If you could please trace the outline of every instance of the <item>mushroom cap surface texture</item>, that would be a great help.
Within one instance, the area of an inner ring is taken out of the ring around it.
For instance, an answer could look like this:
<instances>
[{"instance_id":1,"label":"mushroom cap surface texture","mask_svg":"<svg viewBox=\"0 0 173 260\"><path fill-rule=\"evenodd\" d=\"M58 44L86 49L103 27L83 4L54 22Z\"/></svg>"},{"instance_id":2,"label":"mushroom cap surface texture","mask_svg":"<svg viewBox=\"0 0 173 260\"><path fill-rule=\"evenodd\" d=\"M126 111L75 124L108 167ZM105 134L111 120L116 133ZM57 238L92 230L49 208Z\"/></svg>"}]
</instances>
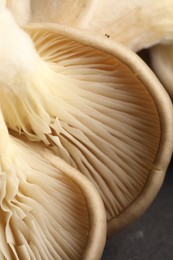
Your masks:
<instances>
[{"instance_id":1,"label":"mushroom cap surface texture","mask_svg":"<svg viewBox=\"0 0 173 260\"><path fill-rule=\"evenodd\" d=\"M27 30L43 63L31 78L27 77L27 95L23 92L24 104L19 94L16 101L17 106L10 110L15 112L9 117L4 104L2 108L7 126L13 130L23 132L32 140L38 141L42 140L54 150L59 156L81 172L93 183L100 193L106 209L109 235L116 233L142 214L150 204L156 195L162 183L172 152L172 129L173 125L172 104L165 90L151 71L138 56L118 43L104 40L102 38L85 36L78 31L67 27L49 24L32 24ZM8 107L14 104L9 96ZM14 125L12 118L16 121Z\"/></svg>"},{"instance_id":2,"label":"mushroom cap surface texture","mask_svg":"<svg viewBox=\"0 0 173 260\"><path fill-rule=\"evenodd\" d=\"M49 151L40 143L36 143L28 141L23 137L18 138L8 134L6 127L3 121L2 114L0 118L1 131L0 135L6 142L1 142L0 175L1 182L0 189L0 257L2 259L59 259L100 259L105 244L106 236L106 219L105 210L101 199L98 193L92 184L80 173Z\"/></svg>"},{"instance_id":3,"label":"mushroom cap surface texture","mask_svg":"<svg viewBox=\"0 0 173 260\"><path fill-rule=\"evenodd\" d=\"M98 34L104 38L108 35L109 39L113 39L124 44L135 51L150 47L158 43L165 43L173 40L173 4L172 0L139 0L126 0L122 1L114 0L77 0L73 1L67 0L54 0L50 1L46 0L41 1L39 0L31 0L30 3L31 10L30 15L30 22L50 22L63 24L82 29L84 34L89 33L97 36Z\"/></svg>"},{"instance_id":4,"label":"mushroom cap surface texture","mask_svg":"<svg viewBox=\"0 0 173 260\"><path fill-rule=\"evenodd\" d=\"M96 6L97 6L98 2L98 0L62 0L64 1L59 0L55 0L49 1L45 0L39 1L41 0L30 0L30 21L35 22L50 22L64 24L68 24L71 26L80 26L84 25L85 26L89 21L92 16Z\"/></svg>"}]
</instances>

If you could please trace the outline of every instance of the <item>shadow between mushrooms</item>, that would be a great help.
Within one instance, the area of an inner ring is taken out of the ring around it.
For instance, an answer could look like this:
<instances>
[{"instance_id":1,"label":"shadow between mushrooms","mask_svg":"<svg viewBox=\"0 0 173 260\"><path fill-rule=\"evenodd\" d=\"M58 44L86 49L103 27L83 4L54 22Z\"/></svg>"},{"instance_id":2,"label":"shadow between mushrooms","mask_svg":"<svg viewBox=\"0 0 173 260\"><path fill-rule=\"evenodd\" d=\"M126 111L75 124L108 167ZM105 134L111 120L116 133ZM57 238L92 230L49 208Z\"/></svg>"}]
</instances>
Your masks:
<instances>
[{"instance_id":1,"label":"shadow between mushrooms","mask_svg":"<svg viewBox=\"0 0 173 260\"><path fill-rule=\"evenodd\" d=\"M16 26L13 32L20 36L19 41L15 43L15 49L19 63L14 65L12 58L7 60L4 54L5 65L14 66L13 75L8 82L5 76L1 82L1 94L0 101L5 120L9 128L26 135L30 140L43 141L46 145L51 146L54 151L69 164L78 169L93 183L100 193L106 209L109 234L113 234L141 215L156 195L161 185L172 151L172 106L168 96L156 78L148 68L136 55L117 43L109 42L100 38L86 36L75 30L62 26L47 24L34 24L26 28L26 33ZM6 26L6 36L12 37L11 26L8 35ZM21 58L23 53L27 54L28 61ZM8 53L12 53L10 44Z\"/></svg>"},{"instance_id":2,"label":"shadow between mushrooms","mask_svg":"<svg viewBox=\"0 0 173 260\"><path fill-rule=\"evenodd\" d=\"M1 114L0 122L1 130L0 137L1 141L0 146L0 178L1 182L0 189L0 259L51 259L100 259L104 247L106 236L106 222L105 211L100 197L95 189L88 180L77 171L60 159L56 157L41 144L20 140L8 134L8 133Z\"/></svg>"},{"instance_id":3,"label":"shadow between mushrooms","mask_svg":"<svg viewBox=\"0 0 173 260\"><path fill-rule=\"evenodd\" d=\"M161 81L164 86L168 92L171 98L173 99L173 44L171 43L167 44L161 44L154 46L150 49L151 61L151 65L156 74Z\"/></svg>"}]
</instances>

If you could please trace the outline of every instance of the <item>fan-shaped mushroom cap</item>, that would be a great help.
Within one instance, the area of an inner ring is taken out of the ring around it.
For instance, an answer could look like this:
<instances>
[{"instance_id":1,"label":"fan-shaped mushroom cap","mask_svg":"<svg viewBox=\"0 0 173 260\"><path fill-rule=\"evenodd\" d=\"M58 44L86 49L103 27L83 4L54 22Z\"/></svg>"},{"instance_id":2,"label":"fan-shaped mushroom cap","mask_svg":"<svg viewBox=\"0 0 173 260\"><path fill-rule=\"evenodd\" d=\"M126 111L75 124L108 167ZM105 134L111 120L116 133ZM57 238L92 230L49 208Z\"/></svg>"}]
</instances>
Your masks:
<instances>
[{"instance_id":1,"label":"fan-shaped mushroom cap","mask_svg":"<svg viewBox=\"0 0 173 260\"><path fill-rule=\"evenodd\" d=\"M72 0L74 1L68 0L50 0L52 1L44 0L27 0L23 1L19 0L1 0L6 7L12 12L18 24L23 25L27 24L29 21L36 22L47 22L60 23L69 24L72 26L82 26L82 24L86 25L89 21L94 11L97 4L98 4L98 0Z\"/></svg>"},{"instance_id":2,"label":"fan-shaped mushroom cap","mask_svg":"<svg viewBox=\"0 0 173 260\"><path fill-rule=\"evenodd\" d=\"M173 44L169 44L161 45L161 44L153 47L150 51L151 61L151 65L156 74L163 84L166 89L170 95L173 100Z\"/></svg>"},{"instance_id":3,"label":"fan-shaped mushroom cap","mask_svg":"<svg viewBox=\"0 0 173 260\"><path fill-rule=\"evenodd\" d=\"M0 181L1 179L0 188L0 258L3 259L90 259L100 259L104 247L106 236L106 219L105 212L102 201L98 193L90 182L81 174L62 160L44 148L41 144L28 142L26 143L11 136L9 136L3 121L2 115L0 115L0 125L1 129L0 136L2 140L6 140L6 145L0 142Z\"/></svg>"},{"instance_id":4,"label":"fan-shaped mushroom cap","mask_svg":"<svg viewBox=\"0 0 173 260\"><path fill-rule=\"evenodd\" d=\"M68 24L72 26L81 26L86 24L92 16L93 12L94 11L97 4L98 4L98 0L62 0L64 1L58 0L54 0L50 1L44 0L32 0L30 1L31 11L31 21L34 22L46 22L63 23Z\"/></svg>"},{"instance_id":5,"label":"fan-shaped mushroom cap","mask_svg":"<svg viewBox=\"0 0 173 260\"><path fill-rule=\"evenodd\" d=\"M107 0L109 1L100 0L96 6L92 16L86 24L85 29L91 33L95 34L96 33L101 35L105 37L109 36L109 39L113 39L120 42L124 44L136 52L144 48L147 48L159 42L168 42L173 39L173 0L167 0L164 1L160 0L139 0L127 0L123 1L113 0ZM84 28L83 24L80 28Z\"/></svg>"},{"instance_id":6,"label":"fan-shaped mushroom cap","mask_svg":"<svg viewBox=\"0 0 173 260\"><path fill-rule=\"evenodd\" d=\"M139 0L127 0L123 1L113 0L77 0L73 1L67 0L54 0L50 1L46 0L31 0L31 15L30 22L51 22L64 24L84 29L83 33L85 34L88 32L94 35L100 35L106 38L113 39L126 45L130 48L136 51L149 47L159 42L166 42L173 39L173 4L172 0Z\"/></svg>"},{"instance_id":7,"label":"fan-shaped mushroom cap","mask_svg":"<svg viewBox=\"0 0 173 260\"><path fill-rule=\"evenodd\" d=\"M149 69L135 54L118 44L106 41L101 38L85 36L78 31L56 25L36 24L25 29L30 35L40 58L32 74L22 74L22 81L13 82L13 90L22 90L5 96L5 103L1 93L1 103L6 123L13 130L23 132L32 140L42 140L47 144L56 144L55 150L59 156L78 169L91 180L98 190L106 207L109 234L114 233L128 224L144 212L157 193L162 183L166 169L172 153L172 104L167 94L154 75ZM7 88L4 84L2 90Z\"/></svg>"},{"instance_id":8,"label":"fan-shaped mushroom cap","mask_svg":"<svg viewBox=\"0 0 173 260\"><path fill-rule=\"evenodd\" d=\"M30 15L31 15L30 10L31 7L29 6L31 5L30 0L23 0L25 1L17 0L1 0L1 5L6 6L13 14L16 20L19 25L23 26L29 22L31 18Z\"/></svg>"}]
</instances>

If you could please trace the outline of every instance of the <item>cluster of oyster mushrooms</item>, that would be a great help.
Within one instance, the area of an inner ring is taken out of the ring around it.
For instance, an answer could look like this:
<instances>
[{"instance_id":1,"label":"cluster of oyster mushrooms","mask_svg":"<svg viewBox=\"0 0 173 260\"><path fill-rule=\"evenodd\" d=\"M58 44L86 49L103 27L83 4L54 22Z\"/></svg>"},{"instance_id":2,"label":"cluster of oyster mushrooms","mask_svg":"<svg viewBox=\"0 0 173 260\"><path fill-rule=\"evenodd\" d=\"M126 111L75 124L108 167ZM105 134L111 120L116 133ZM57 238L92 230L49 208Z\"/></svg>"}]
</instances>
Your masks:
<instances>
[{"instance_id":1,"label":"cluster of oyster mushrooms","mask_svg":"<svg viewBox=\"0 0 173 260\"><path fill-rule=\"evenodd\" d=\"M0 172L0 259L27 259L75 259L100 259L102 254L107 236L114 235L141 215L151 203L161 187L173 150L173 111L170 95L173 99L173 0L134 1L100 0L41 0L1 0L0 5ZM162 82L163 86L151 70L135 53L145 48L150 48L152 67Z\"/></svg>"}]
</instances>

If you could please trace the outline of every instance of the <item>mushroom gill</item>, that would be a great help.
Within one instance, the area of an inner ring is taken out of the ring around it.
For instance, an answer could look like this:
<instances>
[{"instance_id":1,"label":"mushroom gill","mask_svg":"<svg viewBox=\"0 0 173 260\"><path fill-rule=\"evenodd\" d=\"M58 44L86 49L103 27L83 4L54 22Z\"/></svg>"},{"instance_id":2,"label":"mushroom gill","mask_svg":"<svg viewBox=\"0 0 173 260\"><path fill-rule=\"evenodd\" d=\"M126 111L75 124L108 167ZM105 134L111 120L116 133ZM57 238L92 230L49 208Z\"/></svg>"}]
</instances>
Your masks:
<instances>
[{"instance_id":1,"label":"mushroom gill","mask_svg":"<svg viewBox=\"0 0 173 260\"><path fill-rule=\"evenodd\" d=\"M40 144L33 143L24 141L9 135L3 120L2 115L0 115L0 126L1 128L0 137L2 141L0 144L0 178L1 182L0 189L0 259L7 259L82 259L91 259L91 255L95 259L100 259L104 246L106 235L106 222L105 211L98 193L87 179L74 169L48 151Z\"/></svg>"},{"instance_id":2,"label":"mushroom gill","mask_svg":"<svg viewBox=\"0 0 173 260\"><path fill-rule=\"evenodd\" d=\"M127 208L142 194L153 172L161 171L164 177L164 168L169 162L172 150L172 109L169 98L152 73L135 57L130 53L117 44L110 50L107 44L105 50L100 50L104 45L100 46L99 39L80 37L80 33L75 35L69 32L63 33L54 27L49 26L45 29L42 24L39 28L32 26L26 30L30 35L40 56L46 63L54 75L58 75L58 79L52 77L52 83L56 82L57 86L49 85L49 95L46 91L46 98L50 105L53 98L52 93L57 99L57 116L51 127L51 134L46 135L50 143L56 143L57 147L54 147L58 155L77 168L94 183L100 193L106 208L108 222L110 223ZM40 87L43 95L48 76L45 72L46 77ZM164 153L163 147L167 142L168 147ZM139 214L136 206L133 214ZM62 86L58 81L62 76ZM148 205L147 199L143 204ZM160 88L160 95L156 94ZM158 161L158 154L162 154ZM158 189L157 184L153 191ZM155 196L151 193L151 199ZM30 137L34 138L31 132ZM108 53L112 51L113 55Z\"/></svg>"},{"instance_id":3,"label":"mushroom gill","mask_svg":"<svg viewBox=\"0 0 173 260\"><path fill-rule=\"evenodd\" d=\"M93 183L100 193L106 209L108 224L108 228L110 233L122 228L141 214L151 202L159 189L172 152L172 105L164 89L145 64L133 53L117 43L105 41L101 38L85 36L78 31L63 26L40 24L32 25L26 29L27 34L15 25L15 30L11 31L12 26L8 29L6 23L6 30L3 39L12 37L12 33L18 34L18 41L13 44L5 45L6 53L2 52L5 66L0 68L1 90L0 102L5 120L9 128L17 132L25 134L30 140L41 141L50 146L64 160L79 170ZM13 68L13 75L9 74L9 67ZM23 53L27 54L25 59Z\"/></svg>"}]
</instances>

